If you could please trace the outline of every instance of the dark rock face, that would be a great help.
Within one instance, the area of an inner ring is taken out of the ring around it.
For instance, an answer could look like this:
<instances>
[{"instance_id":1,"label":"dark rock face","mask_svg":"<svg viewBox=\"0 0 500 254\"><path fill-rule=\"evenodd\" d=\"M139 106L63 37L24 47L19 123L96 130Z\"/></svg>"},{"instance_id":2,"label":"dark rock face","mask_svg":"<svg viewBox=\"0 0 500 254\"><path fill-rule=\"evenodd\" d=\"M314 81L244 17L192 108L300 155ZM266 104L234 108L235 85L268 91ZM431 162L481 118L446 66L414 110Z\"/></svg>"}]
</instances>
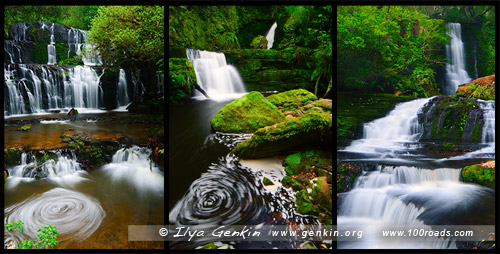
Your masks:
<instances>
[{"instance_id":1,"label":"dark rock face","mask_svg":"<svg viewBox=\"0 0 500 254\"><path fill-rule=\"evenodd\" d=\"M54 41L57 52L57 61L63 60L67 58L75 55L78 50L78 44L84 43L86 32L81 30L75 29L61 24L38 21L28 23L24 23L18 22L12 25L9 30L9 40L4 40L4 49L5 53L4 62L17 63L30 63L47 64L47 45L51 43L52 25L53 29Z\"/></svg>"},{"instance_id":2,"label":"dark rock face","mask_svg":"<svg viewBox=\"0 0 500 254\"><path fill-rule=\"evenodd\" d=\"M423 134L419 141L427 141L440 142L444 141L453 142L470 142L479 143L484 123L483 115L483 111L479 106L476 99L440 96L433 99L426 104L418 115L418 121L423 125Z\"/></svg>"}]
</instances>

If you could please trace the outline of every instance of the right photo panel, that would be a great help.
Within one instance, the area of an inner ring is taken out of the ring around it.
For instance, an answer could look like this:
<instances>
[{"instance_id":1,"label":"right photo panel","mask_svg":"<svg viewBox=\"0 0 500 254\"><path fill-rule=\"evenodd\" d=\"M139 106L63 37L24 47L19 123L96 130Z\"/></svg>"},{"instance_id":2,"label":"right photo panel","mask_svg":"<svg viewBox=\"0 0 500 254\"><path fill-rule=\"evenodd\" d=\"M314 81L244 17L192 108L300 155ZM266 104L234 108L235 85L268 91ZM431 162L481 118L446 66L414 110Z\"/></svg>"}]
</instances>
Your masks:
<instances>
[{"instance_id":1,"label":"right photo panel","mask_svg":"<svg viewBox=\"0 0 500 254\"><path fill-rule=\"evenodd\" d=\"M496 10L498 2L491 5L465 6L398 6L394 5L350 6L337 6L337 79L337 249L495 249L496 192L495 188L495 72Z\"/></svg>"}]
</instances>

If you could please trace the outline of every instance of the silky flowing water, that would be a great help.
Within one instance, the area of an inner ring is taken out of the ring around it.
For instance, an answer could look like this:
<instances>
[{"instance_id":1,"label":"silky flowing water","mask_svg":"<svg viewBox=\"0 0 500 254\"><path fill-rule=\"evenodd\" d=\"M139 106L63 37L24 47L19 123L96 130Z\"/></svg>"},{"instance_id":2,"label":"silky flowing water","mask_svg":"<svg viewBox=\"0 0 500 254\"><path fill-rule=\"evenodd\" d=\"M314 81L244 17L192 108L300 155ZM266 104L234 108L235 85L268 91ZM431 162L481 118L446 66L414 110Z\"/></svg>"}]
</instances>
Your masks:
<instances>
[{"instance_id":1,"label":"silky flowing water","mask_svg":"<svg viewBox=\"0 0 500 254\"><path fill-rule=\"evenodd\" d=\"M454 239L439 237L396 239L381 237L379 232L382 227L389 225L405 226L404 230L415 228L432 229L431 225L494 225L495 209L495 190L473 184L460 182L460 169L466 166L495 159L494 119L495 105L494 101L479 101L485 121L482 131L481 149L449 158L435 153L431 158L419 142L422 132L422 128L417 119L417 115L425 104L432 98L415 100L399 104L384 117L364 124L363 139L355 140L348 146L338 150L339 162L355 162L372 163L374 167L357 178L354 188L339 196L339 201L337 222L339 230L362 230L366 236L361 239L347 241L340 237L337 248L346 249L383 249L392 248L429 249L458 248Z\"/></svg>"},{"instance_id":2,"label":"silky flowing water","mask_svg":"<svg viewBox=\"0 0 500 254\"><path fill-rule=\"evenodd\" d=\"M164 248L164 242L140 242L128 241L128 225L164 225L164 176L157 166L148 159L151 149L134 145L146 143L147 137L145 130L150 125L138 123L127 123L116 118L128 116L129 113L119 113L80 115L78 120L56 120L53 114L49 120L40 119L40 123L33 124L30 132L15 131L20 125L7 124L4 130L7 147L29 146L33 148L54 147L65 145L59 137L63 131L69 129L93 131L102 130L120 133L128 137L124 142L129 144L130 148L124 148L116 151L110 163L88 170L82 170L74 155L58 153L57 161L49 160L42 165L50 174L47 178L34 179L26 170L32 167L34 159L24 153L18 166L8 167L9 175L5 195L5 223L20 220L24 222L25 233L5 231L6 236L4 240L7 245L12 240L36 239L37 234L36 230L43 226L52 225L56 226L59 233L59 248L95 249L137 248L146 249ZM40 118L35 116L26 116L14 120ZM53 149L54 154L59 150Z\"/></svg>"}]
</instances>

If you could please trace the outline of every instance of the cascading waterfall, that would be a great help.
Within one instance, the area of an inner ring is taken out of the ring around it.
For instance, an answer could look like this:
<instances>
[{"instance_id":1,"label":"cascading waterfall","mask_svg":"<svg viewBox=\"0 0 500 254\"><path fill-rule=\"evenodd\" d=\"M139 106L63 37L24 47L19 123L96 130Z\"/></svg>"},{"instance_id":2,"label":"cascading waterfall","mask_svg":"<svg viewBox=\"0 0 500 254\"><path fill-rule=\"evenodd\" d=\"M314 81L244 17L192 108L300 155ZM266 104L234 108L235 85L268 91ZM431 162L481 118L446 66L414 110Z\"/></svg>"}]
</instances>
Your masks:
<instances>
[{"instance_id":1,"label":"cascading waterfall","mask_svg":"<svg viewBox=\"0 0 500 254\"><path fill-rule=\"evenodd\" d=\"M48 60L47 64L57 64L56 55L56 51L54 37L54 23L52 23L52 25L50 28L50 33L51 31L50 38L50 44L47 45Z\"/></svg>"},{"instance_id":2,"label":"cascading waterfall","mask_svg":"<svg viewBox=\"0 0 500 254\"><path fill-rule=\"evenodd\" d=\"M125 71L122 69L120 69L119 75L119 79L117 87L117 101L118 107L127 105L130 103L128 95L128 88L127 84L126 75Z\"/></svg>"},{"instance_id":3,"label":"cascading waterfall","mask_svg":"<svg viewBox=\"0 0 500 254\"><path fill-rule=\"evenodd\" d=\"M460 23L447 23L447 34L451 37L450 44L446 46L446 55L449 60L446 64L446 80L447 84L446 93L449 94L454 95L459 85L470 82L471 80L466 70L465 63L465 57L464 44L462 40L461 29Z\"/></svg>"},{"instance_id":4,"label":"cascading waterfall","mask_svg":"<svg viewBox=\"0 0 500 254\"><path fill-rule=\"evenodd\" d=\"M71 188L79 181L86 180L81 176L86 174L86 171L82 170L80 165L77 161L75 152L72 152L71 156L63 155L59 151L52 155L56 159L49 159L43 162L37 162L36 158L30 154L24 153L21 154L21 158L20 165L14 167L8 170L9 174L9 178L6 188L13 188L22 182L29 182L38 179L44 179L60 186Z\"/></svg>"},{"instance_id":5,"label":"cascading waterfall","mask_svg":"<svg viewBox=\"0 0 500 254\"><path fill-rule=\"evenodd\" d=\"M277 23L275 22L271 27L267 34L266 33L266 38L268 43L267 44L267 49L271 49L273 45L274 41L275 34L275 30L277 27Z\"/></svg>"},{"instance_id":6,"label":"cascading waterfall","mask_svg":"<svg viewBox=\"0 0 500 254\"><path fill-rule=\"evenodd\" d=\"M100 85L100 76L97 75L96 71L91 68L87 66L77 66L69 71L69 89L73 92L74 106L78 108L92 108L96 109L99 108L99 102L102 101L102 91Z\"/></svg>"},{"instance_id":7,"label":"cascading waterfall","mask_svg":"<svg viewBox=\"0 0 500 254\"><path fill-rule=\"evenodd\" d=\"M186 53L187 57L192 64L195 70L198 85L207 93L210 98L224 98L238 96L246 92L243 82L240 75L235 67L227 64L226 59L224 54L215 52L197 50L187 48ZM195 91L195 96L203 96L200 92Z\"/></svg>"},{"instance_id":8,"label":"cascading waterfall","mask_svg":"<svg viewBox=\"0 0 500 254\"><path fill-rule=\"evenodd\" d=\"M392 153L403 150L408 147L408 144L418 141L422 133L422 128L418 122L418 112L431 98L426 98L424 99L419 99L399 104L387 116L365 124L363 128L363 139L353 141L351 145L347 146L344 150L347 151L367 153Z\"/></svg>"},{"instance_id":9,"label":"cascading waterfall","mask_svg":"<svg viewBox=\"0 0 500 254\"><path fill-rule=\"evenodd\" d=\"M164 179L163 172L159 170L158 166L152 161L149 158L152 152L152 150L146 147L133 146L130 148L122 148L115 153L112 158L112 163L107 164L102 167L103 171L108 174L113 182L119 182L123 181L132 184L142 194L144 190L155 193L158 195L164 195Z\"/></svg>"}]
</instances>

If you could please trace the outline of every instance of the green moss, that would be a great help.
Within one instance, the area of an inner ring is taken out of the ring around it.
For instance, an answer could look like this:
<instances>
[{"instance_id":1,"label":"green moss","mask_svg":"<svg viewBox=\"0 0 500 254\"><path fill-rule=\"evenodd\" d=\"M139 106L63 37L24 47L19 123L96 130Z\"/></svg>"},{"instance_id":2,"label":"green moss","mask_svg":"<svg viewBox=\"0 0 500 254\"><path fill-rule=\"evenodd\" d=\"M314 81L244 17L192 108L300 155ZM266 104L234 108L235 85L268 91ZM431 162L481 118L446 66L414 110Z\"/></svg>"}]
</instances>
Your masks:
<instances>
[{"instance_id":1,"label":"green moss","mask_svg":"<svg viewBox=\"0 0 500 254\"><path fill-rule=\"evenodd\" d=\"M193 89L196 84L196 75L192 65L187 58L169 58L169 104L179 104L183 103L188 100L191 96Z\"/></svg>"},{"instance_id":2,"label":"green moss","mask_svg":"<svg viewBox=\"0 0 500 254\"><path fill-rule=\"evenodd\" d=\"M239 144L231 152L242 158L258 158L282 153L290 150L296 147L300 147L308 144L319 145L331 145L332 141L332 116L327 113L309 112L301 117L290 119L275 125L262 128L256 131L252 137Z\"/></svg>"},{"instance_id":3,"label":"green moss","mask_svg":"<svg viewBox=\"0 0 500 254\"><path fill-rule=\"evenodd\" d=\"M84 64L82 59L81 58L77 56L72 56L74 57L67 58L58 62L59 65L82 65Z\"/></svg>"},{"instance_id":4,"label":"green moss","mask_svg":"<svg viewBox=\"0 0 500 254\"><path fill-rule=\"evenodd\" d=\"M23 151L12 148L10 148L4 150L4 163L9 166L16 165L18 165L20 161L22 152Z\"/></svg>"},{"instance_id":5,"label":"green moss","mask_svg":"<svg viewBox=\"0 0 500 254\"><path fill-rule=\"evenodd\" d=\"M362 168L361 164L357 163L343 162L345 163L340 163L337 167L337 193L345 192L350 190L353 188L357 178L361 173L362 172Z\"/></svg>"},{"instance_id":6,"label":"green moss","mask_svg":"<svg viewBox=\"0 0 500 254\"><path fill-rule=\"evenodd\" d=\"M31 129L31 125L27 124L29 125L25 125L21 127L21 130L24 131L30 131Z\"/></svg>"},{"instance_id":7,"label":"green moss","mask_svg":"<svg viewBox=\"0 0 500 254\"><path fill-rule=\"evenodd\" d=\"M473 183L492 188L494 189L495 187L495 170L494 166L493 168L482 167L481 164L475 164L477 165L467 166L463 168L461 174L463 181L469 183Z\"/></svg>"},{"instance_id":8,"label":"green moss","mask_svg":"<svg viewBox=\"0 0 500 254\"><path fill-rule=\"evenodd\" d=\"M253 39L250 45L251 48L256 49L267 49L267 42L268 44L266 37L262 36L263 35L259 35Z\"/></svg>"},{"instance_id":9,"label":"green moss","mask_svg":"<svg viewBox=\"0 0 500 254\"><path fill-rule=\"evenodd\" d=\"M302 106L317 100L318 99L315 95L308 91L304 89L295 89L297 90L292 90L276 94L271 95L267 97L267 100L279 108L284 111L289 110L297 109Z\"/></svg>"},{"instance_id":10,"label":"green moss","mask_svg":"<svg viewBox=\"0 0 500 254\"><path fill-rule=\"evenodd\" d=\"M212 118L211 123L212 127L216 131L228 133L250 133L255 131L260 128L284 121L286 117L277 108L265 99L263 95L258 92L252 92L226 105Z\"/></svg>"},{"instance_id":11,"label":"green moss","mask_svg":"<svg viewBox=\"0 0 500 254\"><path fill-rule=\"evenodd\" d=\"M432 126L431 137L434 139L450 141L460 141L463 137L464 129L471 110L479 108L475 100L467 98L462 98L458 96L454 96L452 97L441 97L433 110L431 120L432 118ZM474 136L474 132L471 138L477 140ZM444 119L441 122L440 119Z\"/></svg>"},{"instance_id":12,"label":"green moss","mask_svg":"<svg viewBox=\"0 0 500 254\"><path fill-rule=\"evenodd\" d=\"M263 183L265 186L274 185L274 184L271 180L266 177L264 177L263 182Z\"/></svg>"},{"instance_id":13,"label":"green moss","mask_svg":"<svg viewBox=\"0 0 500 254\"><path fill-rule=\"evenodd\" d=\"M296 199L297 209L300 214L309 215L313 215L318 216L322 213L331 217L332 213L332 203L331 199L327 196L320 190L321 186L318 182L312 188L310 193L305 189L300 191L296 193Z\"/></svg>"},{"instance_id":14,"label":"green moss","mask_svg":"<svg viewBox=\"0 0 500 254\"><path fill-rule=\"evenodd\" d=\"M66 43L57 43L55 44L56 52L56 60L64 62L66 60L68 56L67 51L68 53L68 44Z\"/></svg>"}]
</instances>

